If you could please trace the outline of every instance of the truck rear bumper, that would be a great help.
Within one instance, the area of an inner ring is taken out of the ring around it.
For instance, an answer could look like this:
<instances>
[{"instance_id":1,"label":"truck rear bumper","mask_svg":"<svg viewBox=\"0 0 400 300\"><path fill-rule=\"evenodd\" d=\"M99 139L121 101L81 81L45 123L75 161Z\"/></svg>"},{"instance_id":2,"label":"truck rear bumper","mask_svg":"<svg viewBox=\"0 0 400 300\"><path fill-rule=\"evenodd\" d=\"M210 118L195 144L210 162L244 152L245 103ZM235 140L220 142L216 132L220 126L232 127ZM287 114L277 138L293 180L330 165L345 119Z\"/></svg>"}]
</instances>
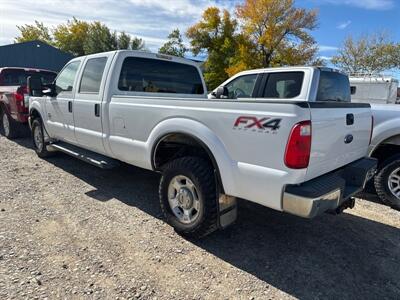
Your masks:
<instances>
[{"instance_id":1,"label":"truck rear bumper","mask_svg":"<svg viewBox=\"0 0 400 300\"><path fill-rule=\"evenodd\" d=\"M367 181L376 173L377 161L371 158L363 158L332 172L298 185L286 185L283 197L283 211L305 218L312 218L325 212L335 210L343 204L347 200L359 192L364 188Z\"/></svg>"}]
</instances>

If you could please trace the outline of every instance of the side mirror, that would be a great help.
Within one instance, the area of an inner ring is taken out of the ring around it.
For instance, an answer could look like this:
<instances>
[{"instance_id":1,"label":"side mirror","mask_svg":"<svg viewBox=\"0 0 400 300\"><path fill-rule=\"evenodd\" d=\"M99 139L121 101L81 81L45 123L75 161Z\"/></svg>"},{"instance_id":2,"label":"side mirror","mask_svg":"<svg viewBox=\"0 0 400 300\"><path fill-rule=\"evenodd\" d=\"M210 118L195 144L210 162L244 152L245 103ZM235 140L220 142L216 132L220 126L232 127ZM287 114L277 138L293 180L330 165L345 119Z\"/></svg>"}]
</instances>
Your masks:
<instances>
[{"instance_id":1,"label":"side mirror","mask_svg":"<svg viewBox=\"0 0 400 300\"><path fill-rule=\"evenodd\" d=\"M229 93L228 89L224 86L219 86L221 87L218 87L215 93L215 97L218 99L227 99L229 95Z\"/></svg>"},{"instance_id":2,"label":"side mirror","mask_svg":"<svg viewBox=\"0 0 400 300\"><path fill-rule=\"evenodd\" d=\"M350 89L351 96L352 95L356 94L356 86L351 86Z\"/></svg>"},{"instance_id":3,"label":"side mirror","mask_svg":"<svg viewBox=\"0 0 400 300\"><path fill-rule=\"evenodd\" d=\"M28 91L30 96L36 96L41 97L42 95L43 87L41 79L39 76L32 75L27 78L27 83Z\"/></svg>"},{"instance_id":4,"label":"side mirror","mask_svg":"<svg viewBox=\"0 0 400 300\"><path fill-rule=\"evenodd\" d=\"M46 96L55 97L57 95L56 88L55 84L53 83L49 84L47 84L42 87L46 90L43 90L42 94Z\"/></svg>"}]
</instances>

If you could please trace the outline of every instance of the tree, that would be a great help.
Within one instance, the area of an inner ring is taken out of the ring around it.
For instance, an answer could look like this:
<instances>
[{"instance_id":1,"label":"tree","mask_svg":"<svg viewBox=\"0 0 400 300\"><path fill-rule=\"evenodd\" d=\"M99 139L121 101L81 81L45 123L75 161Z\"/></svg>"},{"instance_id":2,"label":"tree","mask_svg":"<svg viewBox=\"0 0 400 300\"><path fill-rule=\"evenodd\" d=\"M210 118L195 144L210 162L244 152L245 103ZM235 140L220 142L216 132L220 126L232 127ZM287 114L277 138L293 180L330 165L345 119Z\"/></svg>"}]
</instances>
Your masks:
<instances>
[{"instance_id":1,"label":"tree","mask_svg":"<svg viewBox=\"0 0 400 300\"><path fill-rule=\"evenodd\" d=\"M355 39L351 36L347 37L337 55L332 58L332 63L348 73L377 73L391 69L400 69L400 43L396 43L390 40L386 33L376 33L371 35L362 35L359 39Z\"/></svg>"},{"instance_id":2,"label":"tree","mask_svg":"<svg viewBox=\"0 0 400 300\"><path fill-rule=\"evenodd\" d=\"M21 26L17 26L17 27L20 32L20 36L19 36L15 38L15 42L23 42L37 40L50 44L53 44L53 39L51 35L51 33L48 27L44 26L44 24L35 20L35 24L33 25L28 25L28 24Z\"/></svg>"},{"instance_id":3,"label":"tree","mask_svg":"<svg viewBox=\"0 0 400 300\"><path fill-rule=\"evenodd\" d=\"M176 56L180 57L184 57L184 56L188 49L184 45L182 36L179 30L180 29L174 29L168 36L168 41L159 49L159 53L167 54Z\"/></svg>"},{"instance_id":4,"label":"tree","mask_svg":"<svg viewBox=\"0 0 400 300\"><path fill-rule=\"evenodd\" d=\"M84 51L86 55L96 53L109 51L117 49L116 34L111 32L109 28L105 25L100 22L96 21L89 25L88 33L83 45Z\"/></svg>"},{"instance_id":5,"label":"tree","mask_svg":"<svg viewBox=\"0 0 400 300\"><path fill-rule=\"evenodd\" d=\"M197 23L189 28L186 34L190 41L192 53L196 56L200 54L206 54L207 58L204 64L204 77L209 89L213 89L229 77L227 70L237 50L236 34L237 22L232 18L227 10L220 11L217 7L209 7L203 12L202 19Z\"/></svg>"},{"instance_id":6,"label":"tree","mask_svg":"<svg viewBox=\"0 0 400 300\"><path fill-rule=\"evenodd\" d=\"M237 6L236 13L240 23L242 24L242 30L239 40L239 50L233 61L232 66L227 70L230 75L244 69L260 67L266 67L286 65L312 64L315 62L318 49L315 41L308 31L315 29L317 25L317 12L314 10L309 10L294 7L294 0L246 0L243 4Z\"/></svg>"},{"instance_id":7,"label":"tree","mask_svg":"<svg viewBox=\"0 0 400 300\"><path fill-rule=\"evenodd\" d=\"M74 17L71 21L69 19L66 24L60 24L55 28L53 33L55 41L55 46L62 50L70 53L76 56L81 56L86 54L84 47L85 42L88 38L90 26L88 22L78 20Z\"/></svg>"},{"instance_id":8,"label":"tree","mask_svg":"<svg viewBox=\"0 0 400 300\"><path fill-rule=\"evenodd\" d=\"M146 50L145 41L144 43L143 39L137 37L133 37L131 41L131 49L134 50Z\"/></svg>"},{"instance_id":9,"label":"tree","mask_svg":"<svg viewBox=\"0 0 400 300\"><path fill-rule=\"evenodd\" d=\"M15 42L20 42L36 40L40 40L57 47L62 50L70 53L75 56L79 56L101 52L122 49L145 49L145 42L141 39L136 37L132 37L124 32L119 34L115 31L112 32L107 26L99 22L89 22L78 20L75 16L72 20L68 20L67 23L58 25L52 31L42 23L35 21L35 25L31 25L17 26L21 35L15 38Z\"/></svg>"},{"instance_id":10,"label":"tree","mask_svg":"<svg viewBox=\"0 0 400 300\"><path fill-rule=\"evenodd\" d=\"M130 49L131 45L131 36L125 33L126 32L121 32L119 36L118 37L118 49Z\"/></svg>"}]
</instances>

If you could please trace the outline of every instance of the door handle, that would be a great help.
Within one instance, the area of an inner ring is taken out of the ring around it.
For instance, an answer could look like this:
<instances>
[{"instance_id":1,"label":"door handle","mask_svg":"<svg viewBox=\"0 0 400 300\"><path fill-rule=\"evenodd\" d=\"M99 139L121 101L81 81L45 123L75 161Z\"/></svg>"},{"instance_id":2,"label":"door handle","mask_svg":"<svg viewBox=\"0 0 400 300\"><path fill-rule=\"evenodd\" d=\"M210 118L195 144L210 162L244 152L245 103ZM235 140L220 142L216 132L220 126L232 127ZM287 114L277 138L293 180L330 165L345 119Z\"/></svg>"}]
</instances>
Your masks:
<instances>
[{"instance_id":1,"label":"door handle","mask_svg":"<svg viewBox=\"0 0 400 300\"><path fill-rule=\"evenodd\" d=\"M96 117L99 117L100 115L100 104L95 104L94 111Z\"/></svg>"},{"instance_id":2,"label":"door handle","mask_svg":"<svg viewBox=\"0 0 400 300\"><path fill-rule=\"evenodd\" d=\"M71 114L72 112L72 101L68 101L68 110Z\"/></svg>"},{"instance_id":3,"label":"door handle","mask_svg":"<svg viewBox=\"0 0 400 300\"><path fill-rule=\"evenodd\" d=\"M354 123L354 114L350 113L351 114L347 114L346 117L346 125L353 125Z\"/></svg>"}]
</instances>

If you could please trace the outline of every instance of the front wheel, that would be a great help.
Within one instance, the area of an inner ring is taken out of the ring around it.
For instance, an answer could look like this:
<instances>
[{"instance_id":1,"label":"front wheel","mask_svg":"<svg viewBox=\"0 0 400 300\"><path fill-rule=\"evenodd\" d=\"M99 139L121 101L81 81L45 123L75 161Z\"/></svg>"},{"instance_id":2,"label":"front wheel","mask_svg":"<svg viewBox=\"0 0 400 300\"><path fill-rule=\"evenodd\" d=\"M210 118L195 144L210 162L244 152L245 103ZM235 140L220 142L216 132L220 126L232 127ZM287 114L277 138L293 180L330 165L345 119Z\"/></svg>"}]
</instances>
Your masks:
<instances>
[{"instance_id":1,"label":"front wheel","mask_svg":"<svg viewBox=\"0 0 400 300\"><path fill-rule=\"evenodd\" d=\"M375 177L374 182L377 194L384 203L389 205L396 209L400 209L400 156L396 156L389 159L383 163L379 172Z\"/></svg>"},{"instance_id":2,"label":"front wheel","mask_svg":"<svg viewBox=\"0 0 400 300\"><path fill-rule=\"evenodd\" d=\"M179 233L192 238L200 238L214 231L218 228L218 214L217 187L213 167L208 161L201 158L193 157L184 157L172 161L166 164L163 169L164 171L160 182L159 193L161 208L168 223Z\"/></svg>"},{"instance_id":3,"label":"front wheel","mask_svg":"<svg viewBox=\"0 0 400 300\"><path fill-rule=\"evenodd\" d=\"M51 156L51 152L47 151L46 142L44 136L44 130L42 122L38 119L35 119L32 123L32 135L33 143L35 151L39 157L43 158Z\"/></svg>"}]
</instances>

